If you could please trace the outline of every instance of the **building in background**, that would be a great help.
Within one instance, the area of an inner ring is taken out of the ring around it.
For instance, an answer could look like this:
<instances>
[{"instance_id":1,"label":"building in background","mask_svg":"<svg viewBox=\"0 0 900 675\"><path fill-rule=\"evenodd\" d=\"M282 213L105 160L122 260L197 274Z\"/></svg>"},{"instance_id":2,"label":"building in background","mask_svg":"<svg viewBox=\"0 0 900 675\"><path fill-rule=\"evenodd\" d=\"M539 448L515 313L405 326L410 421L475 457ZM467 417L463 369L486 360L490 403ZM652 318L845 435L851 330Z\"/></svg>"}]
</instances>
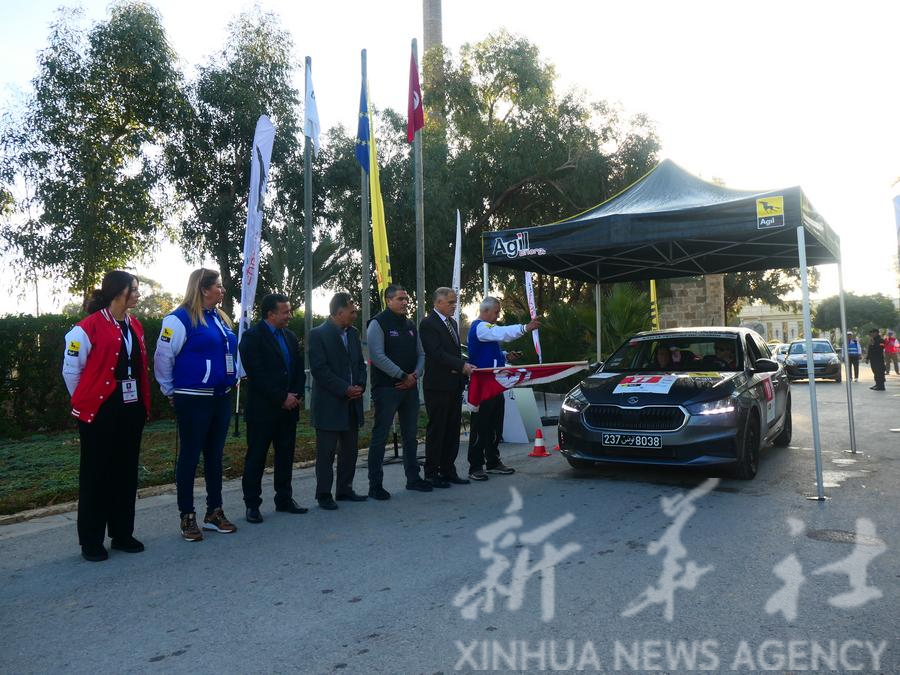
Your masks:
<instances>
[{"instance_id":1,"label":"building in background","mask_svg":"<svg viewBox=\"0 0 900 675\"><path fill-rule=\"evenodd\" d=\"M742 308L738 316L741 326L751 327L761 333L766 340L788 343L803 336L803 316L799 306L796 310L788 309L783 309L762 304L757 305L748 305ZM812 299L810 303L811 312L814 312L817 302Z\"/></svg>"}]
</instances>

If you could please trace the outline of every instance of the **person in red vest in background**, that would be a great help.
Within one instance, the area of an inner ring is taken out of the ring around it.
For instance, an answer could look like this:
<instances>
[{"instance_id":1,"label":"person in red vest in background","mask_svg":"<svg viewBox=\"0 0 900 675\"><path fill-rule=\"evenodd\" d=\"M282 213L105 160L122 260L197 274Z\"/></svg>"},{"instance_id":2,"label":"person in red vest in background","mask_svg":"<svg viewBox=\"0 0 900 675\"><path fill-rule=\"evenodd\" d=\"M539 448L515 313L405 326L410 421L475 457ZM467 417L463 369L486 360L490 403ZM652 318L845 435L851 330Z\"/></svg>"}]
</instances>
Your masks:
<instances>
[{"instance_id":1,"label":"person in red vest in background","mask_svg":"<svg viewBox=\"0 0 900 675\"><path fill-rule=\"evenodd\" d=\"M893 330L888 330L884 343L885 375L889 374L891 369L892 364L894 368L895 374L900 375L900 343Z\"/></svg>"}]
</instances>

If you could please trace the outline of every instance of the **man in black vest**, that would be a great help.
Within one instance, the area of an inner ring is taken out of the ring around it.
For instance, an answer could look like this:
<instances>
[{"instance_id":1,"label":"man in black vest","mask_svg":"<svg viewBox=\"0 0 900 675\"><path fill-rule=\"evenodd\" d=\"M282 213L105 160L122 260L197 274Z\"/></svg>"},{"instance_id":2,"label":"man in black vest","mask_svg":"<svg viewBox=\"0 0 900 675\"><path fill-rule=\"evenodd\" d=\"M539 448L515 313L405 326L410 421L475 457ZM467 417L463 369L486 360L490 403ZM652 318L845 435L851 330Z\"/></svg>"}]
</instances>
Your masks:
<instances>
[{"instance_id":1,"label":"man in black vest","mask_svg":"<svg viewBox=\"0 0 900 675\"><path fill-rule=\"evenodd\" d=\"M383 461L387 437L395 415L399 413L399 422L403 445L403 457L407 489L427 492L432 490L430 483L421 479L417 459L417 423L419 408L418 381L423 373L425 357L415 324L407 318L410 297L403 286L391 283L385 290L385 301L387 308L372 319L367 327L367 337L372 368L371 373L372 392L375 414L368 457L369 496L379 500L390 499L390 493L383 488Z\"/></svg>"},{"instance_id":2,"label":"man in black vest","mask_svg":"<svg viewBox=\"0 0 900 675\"><path fill-rule=\"evenodd\" d=\"M276 510L296 514L305 513L307 509L299 506L293 498L291 482L299 411L305 385L304 361L297 337L286 327L292 314L289 300L285 295L269 294L261 300L260 313L263 319L244 333L239 346L241 364L247 375L245 403L247 434L247 450L242 485L248 523L263 523L259 508L261 504L261 481L269 447L274 444L274 481Z\"/></svg>"}]
</instances>

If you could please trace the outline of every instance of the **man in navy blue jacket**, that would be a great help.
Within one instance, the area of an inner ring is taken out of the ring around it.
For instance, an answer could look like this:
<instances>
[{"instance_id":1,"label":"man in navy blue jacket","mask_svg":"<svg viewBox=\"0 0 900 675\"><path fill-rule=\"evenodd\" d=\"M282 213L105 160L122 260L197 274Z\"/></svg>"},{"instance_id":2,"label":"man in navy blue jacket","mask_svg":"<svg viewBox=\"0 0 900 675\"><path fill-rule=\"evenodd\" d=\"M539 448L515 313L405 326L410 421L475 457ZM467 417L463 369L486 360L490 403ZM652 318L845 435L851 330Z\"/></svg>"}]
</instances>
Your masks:
<instances>
[{"instance_id":1,"label":"man in navy blue jacket","mask_svg":"<svg viewBox=\"0 0 900 675\"><path fill-rule=\"evenodd\" d=\"M264 522L259 510L261 503L261 482L269 447L274 444L274 482L276 511L298 514L308 511L293 500L291 483L296 439L296 430L305 384L304 360L296 335L286 327L292 315L289 298L280 294L269 294L260 303L260 313L263 319L244 333L239 346L241 364L247 375L245 405L247 432L247 450L242 484L248 522L257 523Z\"/></svg>"},{"instance_id":2,"label":"man in navy blue jacket","mask_svg":"<svg viewBox=\"0 0 900 675\"><path fill-rule=\"evenodd\" d=\"M338 446L335 496L338 501L365 501L367 496L355 494L352 486L358 454L358 432L364 421L362 399L367 384L367 372L358 331L353 325L359 312L350 293L339 292L330 300L330 318L310 332L309 353L310 371L313 381L311 396L311 419L316 431L316 498L321 508L333 510L338 508L332 495L332 485L334 481L333 463Z\"/></svg>"}]
</instances>

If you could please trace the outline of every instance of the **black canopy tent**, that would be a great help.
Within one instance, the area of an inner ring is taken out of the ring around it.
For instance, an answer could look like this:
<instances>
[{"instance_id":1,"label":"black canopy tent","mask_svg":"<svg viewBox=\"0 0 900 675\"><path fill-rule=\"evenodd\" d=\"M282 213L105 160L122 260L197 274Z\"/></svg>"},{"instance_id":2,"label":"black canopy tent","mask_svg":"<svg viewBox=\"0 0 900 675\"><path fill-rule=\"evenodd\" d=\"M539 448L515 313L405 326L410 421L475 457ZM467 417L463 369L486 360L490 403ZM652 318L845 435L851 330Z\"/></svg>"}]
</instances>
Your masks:
<instances>
[{"instance_id":1,"label":"black canopy tent","mask_svg":"<svg viewBox=\"0 0 900 675\"><path fill-rule=\"evenodd\" d=\"M670 160L665 160L619 194L584 212L547 225L483 233L482 238L484 264L554 275L599 284L791 267L801 268L804 321L808 363L819 500L824 498L823 491L806 266L836 263L839 271L842 330L846 334L839 238L815 210L799 186L761 192L736 190L714 185L688 173ZM856 451L849 359L845 359L851 449ZM598 352L600 339L598 286Z\"/></svg>"}]
</instances>

